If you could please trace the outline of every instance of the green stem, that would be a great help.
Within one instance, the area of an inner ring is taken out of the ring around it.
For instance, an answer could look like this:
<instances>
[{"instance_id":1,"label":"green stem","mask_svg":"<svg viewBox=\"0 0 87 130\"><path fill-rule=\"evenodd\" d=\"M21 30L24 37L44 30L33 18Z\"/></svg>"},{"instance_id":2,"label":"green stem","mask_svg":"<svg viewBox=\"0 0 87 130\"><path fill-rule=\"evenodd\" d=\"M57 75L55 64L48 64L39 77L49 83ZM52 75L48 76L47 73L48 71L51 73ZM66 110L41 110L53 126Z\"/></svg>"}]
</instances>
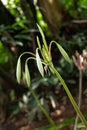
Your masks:
<instances>
[{"instance_id":1,"label":"green stem","mask_svg":"<svg viewBox=\"0 0 87 130\"><path fill-rule=\"evenodd\" d=\"M79 70L79 91L78 104L79 109L81 108L81 104L82 100L81 102L82 98L82 70ZM75 130L77 129L78 119L78 114L76 117L74 129Z\"/></svg>"},{"instance_id":2,"label":"green stem","mask_svg":"<svg viewBox=\"0 0 87 130\"><path fill-rule=\"evenodd\" d=\"M58 72L54 67L50 66L50 68L53 72L54 70L54 73L60 81L64 88L73 106L79 117L86 127L87 129L87 122L80 110L74 99L69 90L65 82L61 76Z\"/></svg>"},{"instance_id":3,"label":"green stem","mask_svg":"<svg viewBox=\"0 0 87 130\"><path fill-rule=\"evenodd\" d=\"M80 70L79 73L79 96L78 103L79 109L81 107L82 97L82 70Z\"/></svg>"},{"instance_id":4,"label":"green stem","mask_svg":"<svg viewBox=\"0 0 87 130\"><path fill-rule=\"evenodd\" d=\"M50 124L54 127L55 130L57 130L56 127L55 123L54 122L50 116L49 116L47 112L41 104L38 98L37 97L37 96L34 91L33 91L31 87L29 88L32 94L40 108L43 113L48 120Z\"/></svg>"},{"instance_id":5,"label":"green stem","mask_svg":"<svg viewBox=\"0 0 87 130\"><path fill-rule=\"evenodd\" d=\"M21 59L22 56L28 54L34 56L32 57L36 57L36 55L34 53L30 52L24 52L19 56Z\"/></svg>"}]
</instances>

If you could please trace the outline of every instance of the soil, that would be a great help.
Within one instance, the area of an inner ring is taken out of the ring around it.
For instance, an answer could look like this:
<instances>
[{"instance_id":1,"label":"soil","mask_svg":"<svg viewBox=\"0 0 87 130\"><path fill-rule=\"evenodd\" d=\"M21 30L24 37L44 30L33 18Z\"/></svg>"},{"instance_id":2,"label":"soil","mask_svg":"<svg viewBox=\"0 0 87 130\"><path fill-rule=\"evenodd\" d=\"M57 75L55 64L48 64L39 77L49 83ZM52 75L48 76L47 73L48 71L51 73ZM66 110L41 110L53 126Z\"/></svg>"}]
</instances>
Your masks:
<instances>
[{"instance_id":1,"label":"soil","mask_svg":"<svg viewBox=\"0 0 87 130\"><path fill-rule=\"evenodd\" d=\"M15 117L10 118L8 117L5 121L5 122L1 124L0 129L1 130L33 130L33 129L41 126L48 125L48 121L45 118L42 120L41 121L35 120L31 123L29 121L28 114L25 112L19 112L19 113L14 116ZM63 122L68 119L70 119L74 116L75 118L76 113L71 104L70 103L69 99L68 98L64 92L63 98L56 109L52 112L50 114L54 121L60 123L58 122ZM87 114L87 91L86 88L83 92L83 96L81 110L83 114ZM62 128L61 130L73 130L73 125L74 127L73 123L72 125ZM76 89L72 89L75 90L71 93L75 95L75 94L77 90Z\"/></svg>"}]
</instances>

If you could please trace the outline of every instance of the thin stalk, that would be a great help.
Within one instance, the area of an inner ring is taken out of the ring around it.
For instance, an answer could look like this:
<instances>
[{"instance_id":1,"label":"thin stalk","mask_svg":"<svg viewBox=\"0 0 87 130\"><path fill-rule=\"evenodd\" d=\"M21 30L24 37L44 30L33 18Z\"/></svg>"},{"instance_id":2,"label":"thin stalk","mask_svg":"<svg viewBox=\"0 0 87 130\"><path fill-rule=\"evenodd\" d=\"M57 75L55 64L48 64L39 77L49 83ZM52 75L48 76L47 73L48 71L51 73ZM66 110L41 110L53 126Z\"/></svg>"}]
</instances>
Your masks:
<instances>
[{"instance_id":1,"label":"thin stalk","mask_svg":"<svg viewBox=\"0 0 87 130\"><path fill-rule=\"evenodd\" d=\"M28 86L28 83L27 85L31 92L37 103L43 113L48 120L50 124L54 127L55 130L57 130L56 127L55 123L54 122L47 112L41 104L38 98L37 97L36 93L34 92L30 86ZM34 59L35 61L35 57L29 57L28 59L27 57L26 63L27 65L27 63L30 59Z\"/></svg>"},{"instance_id":2,"label":"thin stalk","mask_svg":"<svg viewBox=\"0 0 87 130\"><path fill-rule=\"evenodd\" d=\"M36 57L36 55L34 53L30 52L23 52L19 57L21 58L23 55L28 54L34 56L32 57Z\"/></svg>"},{"instance_id":3,"label":"thin stalk","mask_svg":"<svg viewBox=\"0 0 87 130\"><path fill-rule=\"evenodd\" d=\"M82 97L82 70L79 71L80 74L78 75L80 75L79 80L79 97L78 102L79 100L78 104L79 108L81 107Z\"/></svg>"},{"instance_id":4,"label":"thin stalk","mask_svg":"<svg viewBox=\"0 0 87 130\"><path fill-rule=\"evenodd\" d=\"M54 127L54 130L57 130L56 125L54 121L52 119L48 114L47 112L41 104L38 98L37 97L36 93L33 91L31 87L29 87L29 88L31 92L31 93L35 99L41 110L45 116L48 120L50 124Z\"/></svg>"},{"instance_id":5,"label":"thin stalk","mask_svg":"<svg viewBox=\"0 0 87 130\"><path fill-rule=\"evenodd\" d=\"M82 70L79 70L79 91L78 104L79 109L81 109L82 96ZM78 115L79 114L77 114L75 122L74 130L76 130L77 129L78 119L79 118Z\"/></svg>"},{"instance_id":6,"label":"thin stalk","mask_svg":"<svg viewBox=\"0 0 87 130\"><path fill-rule=\"evenodd\" d=\"M61 76L58 72L54 67L50 66L50 70L54 71L54 73L58 79L59 79L65 90L73 106L79 117L87 129L87 122L80 110L74 99L67 86L65 82Z\"/></svg>"}]
</instances>

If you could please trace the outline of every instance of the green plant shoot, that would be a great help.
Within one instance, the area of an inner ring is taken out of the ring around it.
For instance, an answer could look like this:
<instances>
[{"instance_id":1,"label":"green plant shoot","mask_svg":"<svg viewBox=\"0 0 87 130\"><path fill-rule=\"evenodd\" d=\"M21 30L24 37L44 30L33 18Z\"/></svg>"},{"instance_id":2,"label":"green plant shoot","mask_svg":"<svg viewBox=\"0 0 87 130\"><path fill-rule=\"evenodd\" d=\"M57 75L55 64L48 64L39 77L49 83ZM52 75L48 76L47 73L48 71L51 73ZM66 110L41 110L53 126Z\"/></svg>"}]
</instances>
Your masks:
<instances>
[{"instance_id":1,"label":"green plant shoot","mask_svg":"<svg viewBox=\"0 0 87 130\"><path fill-rule=\"evenodd\" d=\"M16 75L16 76L18 83L20 83L21 77L21 61L20 56L17 62Z\"/></svg>"},{"instance_id":2,"label":"green plant shoot","mask_svg":"<svg viewBox=\"0 0 87 130\"><path fill-rule=\"evenodd\" d=\"M70 101L78 115L81 121L82 121L86 128L87 128L87 122L85 118L81 112L72 95L67 86L65 82L59 73L55 68L52 61L51 53L51 49L52 43L55 43L57 47L61 53L62 55L65 59L67 61L70 63L71 60L70 59L68 55L62 47L57 42L53 41L51 42L49 46L47 46L47 43L43 32L39 25L37 25L39 30L42 37L43 43L43 45L41 46L39 38L37 37L38 48L36 50L36 55L32 54L33 55L32 59L36 60L37 64L37 67L41 75L44 76L44 72L43 65L46 66L48 66L52 74L54 74L58 79L61 83L65 90L70 100ZM51 124L52 125L55 127L55 130L56 130L56 128L54 121L50 118L48 114L42 106L39 101L35 93L31 88L30 86L30 89L32 93L35 98L35 99L39 105L43 113L44 113L48 120ZM18 84L20 81L21 75L20 77L21 72L21 68L19 69L18 69L20 66L20 57L18 60L16 76L17 76ZM25 79L28 86L30 85L30 82L28 84L28 77L30 81L29 73L29 71L27 65L25 65L25 73L26 77ZM42 58L40 58L40 56L38 52L39 49Z\"/></svg>"}]
</instances>

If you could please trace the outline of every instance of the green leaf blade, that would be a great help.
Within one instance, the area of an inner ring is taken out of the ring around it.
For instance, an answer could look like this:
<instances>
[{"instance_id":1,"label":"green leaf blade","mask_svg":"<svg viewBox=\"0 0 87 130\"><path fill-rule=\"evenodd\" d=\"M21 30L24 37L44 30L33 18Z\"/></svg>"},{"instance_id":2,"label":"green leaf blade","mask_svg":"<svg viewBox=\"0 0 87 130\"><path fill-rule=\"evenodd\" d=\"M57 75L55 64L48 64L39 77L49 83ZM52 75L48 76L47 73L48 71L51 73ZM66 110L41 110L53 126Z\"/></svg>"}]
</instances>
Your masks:
<instances>
[{"instance_id":1,"label":"green leaf blade","mask_svg":"<svg viewBox=\"0 0 87 130\"><path fill-rule=\"evenodd\" d=\"M40 50L41 48L41 46L40 41L38 35L37 38L37 43Z\"/></svg>"},{"instance_id":2,"label":"green leaf blade","mask_svg":"<svg viewBox=\"0 0 87 130\"><path fill-rule=\"evenodd\" d=\"M28 87L30 87L30 74L27 63L25 63L25 79Z\"/></svg>"},{"instance_id":3,"label":"green leaf blade","mask_svg":"<svg viewBox=\"0 0 87 130\"><path fill-rule=\"evenodd\" d=\"M57 46L59 49L61 53L66 60L67 61L70 63L71 61L68 55L62 47L58 44L57 45Z\"/></svg>"},{"instance_id":4,"label":"green leaf blade","mask_svg":"<svg viewBox=\"0 0 87 130\"><path fill-rule=\"evenodd\" d=\"M37 24L37 26L39 30L42 37L43 42L44 44L44 48L45 46L46 51L48 51L48 48L46 40L43 32L40 26Z\"/></svg>"},{"instance_id":5,"label":"green leaf blade","mask_svg":"<svg viewBox=\"0 0 87 130\"><path fill-rule=\"evenodd\" d=\"M39 71L42 76L43 78L44 76L44 71L42 63L38 52L38 47L36 50L36 60L37 66Z\"/></svg>"},{"instance_id":6,"label":"green leaf blade","mask_svg":"<svg viewBox=\"0 0 87 130\"><path fill-rule=\"evenodd\" d=\"M62 48L63 47L56 42L54 41L50 42L53 43L54 42L57 46L60 52L65 59L66 61L70 63L71 61L68 55L64 49Z\"/></svg>"},{"instance_id":7,"label":"green leaf blade","mask_svg":"<svg viewBox=\"0 0 87 130\"><path fill-rule=\"evenodd\" d=\"M17 82L20 83L21 77L21 61L20 56L17 62L16 73Z\"/></svg>"}]
</instances>

